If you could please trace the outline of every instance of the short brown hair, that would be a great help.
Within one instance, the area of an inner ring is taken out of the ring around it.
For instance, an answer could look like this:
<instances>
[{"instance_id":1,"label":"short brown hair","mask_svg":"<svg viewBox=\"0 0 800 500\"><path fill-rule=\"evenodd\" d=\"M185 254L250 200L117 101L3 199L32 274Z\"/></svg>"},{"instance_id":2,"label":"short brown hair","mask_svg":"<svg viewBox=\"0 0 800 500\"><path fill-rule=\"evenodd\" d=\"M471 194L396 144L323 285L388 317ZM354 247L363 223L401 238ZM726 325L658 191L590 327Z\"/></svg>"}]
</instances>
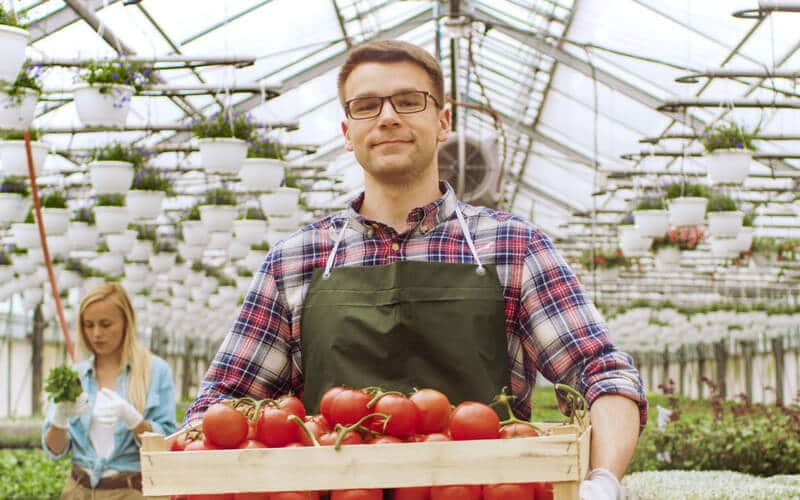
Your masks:
<instances>
[{"instance_id":1,"label":"short brown hair","mask_svg":"<svg viewBox=\"0 0 800 500\"><path fill-rule=\"evenodd\" d=\"M344 106L344 86L352 71L359 65L365 63L382 63L411 62L421 67L429 76L433 85L433 96L440 105L444 106L444 83L442 70L437 60L428 52L420 47L407 42L395 40L382 40L368 42L358 46L351 50L339 73L337 85L340 101Z\"/></svg>"}]
</instances>

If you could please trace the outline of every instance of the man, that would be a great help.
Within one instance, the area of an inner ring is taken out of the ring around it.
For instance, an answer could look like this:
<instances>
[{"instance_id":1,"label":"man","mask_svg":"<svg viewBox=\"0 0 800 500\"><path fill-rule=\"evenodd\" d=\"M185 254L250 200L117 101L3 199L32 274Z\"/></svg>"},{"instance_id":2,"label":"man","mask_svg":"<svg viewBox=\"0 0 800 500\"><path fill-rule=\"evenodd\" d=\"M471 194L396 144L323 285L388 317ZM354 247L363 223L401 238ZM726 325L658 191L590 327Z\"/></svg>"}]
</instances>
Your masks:
<instances>
[{"instance_id":1,"label":"man","mask_svg":"<svg viewBox=\"0 0 800 500\"><path fill-rule=\"evenodd\" d=\"M209 404L221 398L251 395L260 398L296 391L312 411L317 409L321 395L332 385L380 386L407 391L414 387L436 387L457 403L466 399L487 402L505 386L511 385L517 415L527 419L537 370L552 381L576 387L589 400L593 434L590 477L581 488L583 498L615 498L646 417L646 404L639 375L626 354L616 351L609 341L605 324L546 235L520 217L459 203L449 185L438 182L437 145L448 138L451 112L445 108L442 72L436 60L421 48L397 40L368 43L352 50L339 75L339 95L346 117L341 125L346 149L353 152L364 170L365 190L347 209L303 228L273 249L261 267L236 322L217 354L184 422L197 421Z\"/></svg>"}]
</instances>

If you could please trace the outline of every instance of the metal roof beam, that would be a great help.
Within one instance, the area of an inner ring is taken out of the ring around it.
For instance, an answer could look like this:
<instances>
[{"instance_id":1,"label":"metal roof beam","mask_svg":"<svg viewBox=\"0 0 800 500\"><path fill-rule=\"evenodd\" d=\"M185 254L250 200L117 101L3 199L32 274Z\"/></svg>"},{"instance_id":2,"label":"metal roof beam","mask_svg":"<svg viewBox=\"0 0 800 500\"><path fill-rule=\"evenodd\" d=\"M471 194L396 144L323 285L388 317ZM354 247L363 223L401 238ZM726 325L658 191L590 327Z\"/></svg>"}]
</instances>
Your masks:
<instances>
[{"instance_id":1,"label":"metal roof beam","mask_svg":"<svg viewBox=\"0 0 800 500\"><path fill-rule=\"evenodd\" d=\"M31 33L31 43L35 43L43 38L52 34L81 19L77 12L66 5L41 18L32 21L30 29ZM112 5L120 0L85 0L85 6L92 11L96 11L102 8L106 5Z\"/></svg>"}]
</instances>

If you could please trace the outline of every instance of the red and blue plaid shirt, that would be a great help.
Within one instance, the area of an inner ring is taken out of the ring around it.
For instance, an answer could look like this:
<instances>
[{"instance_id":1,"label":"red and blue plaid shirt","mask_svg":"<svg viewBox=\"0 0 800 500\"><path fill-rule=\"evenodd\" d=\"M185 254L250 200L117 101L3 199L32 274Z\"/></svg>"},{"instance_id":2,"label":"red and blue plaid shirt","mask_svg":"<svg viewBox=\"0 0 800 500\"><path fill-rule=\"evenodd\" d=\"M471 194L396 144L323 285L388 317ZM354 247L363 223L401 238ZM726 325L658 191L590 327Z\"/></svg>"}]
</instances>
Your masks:
<instances>
[{"instance_id":1,"label":"red and blue plaid shirt","mask_svg":"<svg viewBox=\"0 0 800 500\"><path fill-rule=\"evenodd\" d=\"M634 400L640 408L641 427L646 424L647 406L639 372L634 368L631 357L615 348L609 340L607 326L570 269L544 233L520 217L459 202L449 185L441 183L443 196L429 205L410 211L404 232L399 234L389 226L366 219L358 213L364 194L353 201L347 209L302 228L272 249L258 271L235 323L221 345L201 385L199 394L186 413L184 424L197 422L211 403L224 398L251 396L258 399L279 396L290 391L302 395L303 381L300 342L300 320L313 269L324 266L346 219L351 220L335 257L334 267L383 265L405 260L457 263L475 262L454 211L458 203L474 240L477 253L484 264L495 264L503 290L512 393L516 396L514 411L519 417L529 419L531 398L538 371L552 382L570 385L585 395L590 405L601 394L618 394Z\"/></svg>"}]
</instances>

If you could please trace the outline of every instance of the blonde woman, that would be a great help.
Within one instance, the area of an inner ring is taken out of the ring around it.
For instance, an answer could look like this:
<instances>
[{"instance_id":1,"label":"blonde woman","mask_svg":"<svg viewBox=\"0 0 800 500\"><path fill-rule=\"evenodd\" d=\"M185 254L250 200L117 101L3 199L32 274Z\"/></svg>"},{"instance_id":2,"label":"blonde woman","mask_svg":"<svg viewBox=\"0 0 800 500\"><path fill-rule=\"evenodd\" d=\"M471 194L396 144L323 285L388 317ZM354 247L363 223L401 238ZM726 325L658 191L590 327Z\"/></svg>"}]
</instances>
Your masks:
<instances>
[{"instance_id":1,"label":"blonde woman","mask_svg":"<svg viewBox=\"0 0 800 500\"><path fill-rule=\"evenodd\" d=\"M80 303L78 322L78 347L82 360L77 366L84 393L78 402L51 404L43 429L43 445L45 452L54 459L59 459L71 452L73 466L61 495L61 499L142 499L138 433L151 431L167 435L175 431L175 393L171 370L164 360L154 355L136 341L137 326L131 302L124 288L116 283L107 283L91 289Z\"/></svg>"}]
</instances>

